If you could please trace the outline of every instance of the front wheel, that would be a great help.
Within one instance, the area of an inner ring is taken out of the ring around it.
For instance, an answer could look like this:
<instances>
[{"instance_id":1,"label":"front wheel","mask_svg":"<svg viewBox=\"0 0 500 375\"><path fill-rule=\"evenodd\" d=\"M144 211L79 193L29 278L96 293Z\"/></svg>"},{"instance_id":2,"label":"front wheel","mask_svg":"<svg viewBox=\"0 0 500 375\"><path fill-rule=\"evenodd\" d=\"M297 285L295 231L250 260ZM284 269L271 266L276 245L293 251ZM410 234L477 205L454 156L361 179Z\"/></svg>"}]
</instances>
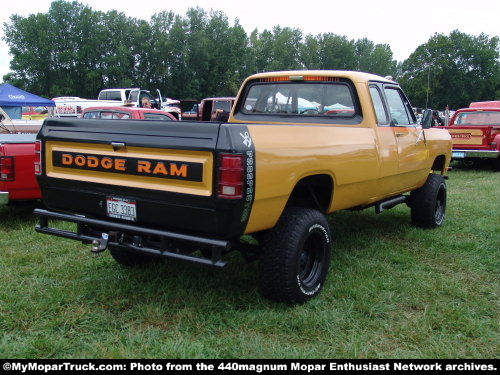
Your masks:
<instances>
[{"instance_id":1,"label":"front wheel","mask_svg":"<svg viewBox=\"0 0 500 375\"><path fill-rule=\"evenodd\" d=\"M331 237L329 225L324 215L317 210L293 207L286 210L283 214L275 228L268 233L263 241L259 270L259 281L261 293L270 300L292 304L302 304L319 294L323 287L325 282L330 263L330 253Z\"/></svg>"},{"instance_id":2,"label":"front wheel","mask_svg":"<svg viewBox=\"0 0 500 375\"><path fill-rule=\"evenodd\" d=\"M412 192L410 197L411 215L412 223L417 226L425 228L435 228L443 225L445 218L446 208L447 190L445 180L442 175L430 174L425 184L420 188Z\"/></svg>"}]
</instances>

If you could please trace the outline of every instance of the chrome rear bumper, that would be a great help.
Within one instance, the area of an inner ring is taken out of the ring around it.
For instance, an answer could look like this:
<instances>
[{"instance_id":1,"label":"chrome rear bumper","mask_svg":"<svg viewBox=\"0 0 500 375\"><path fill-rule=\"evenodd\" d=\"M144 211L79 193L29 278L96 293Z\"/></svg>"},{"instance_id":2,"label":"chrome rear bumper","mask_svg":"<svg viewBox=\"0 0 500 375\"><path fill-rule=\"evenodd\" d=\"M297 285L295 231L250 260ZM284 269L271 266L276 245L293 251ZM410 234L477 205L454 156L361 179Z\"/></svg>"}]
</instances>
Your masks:
<instances>
[{"instance_id":1,"label":"chrome rear bumper","mask_svg":"<svg viewBox=\"0 0 500 375\"><path fill-rule=\"evenodd\" d=\"M500 151L492 150L463 150L456 149L452 150L452 159L478 158L496 158L500 156Z\"/></svg>"}]
</instances>

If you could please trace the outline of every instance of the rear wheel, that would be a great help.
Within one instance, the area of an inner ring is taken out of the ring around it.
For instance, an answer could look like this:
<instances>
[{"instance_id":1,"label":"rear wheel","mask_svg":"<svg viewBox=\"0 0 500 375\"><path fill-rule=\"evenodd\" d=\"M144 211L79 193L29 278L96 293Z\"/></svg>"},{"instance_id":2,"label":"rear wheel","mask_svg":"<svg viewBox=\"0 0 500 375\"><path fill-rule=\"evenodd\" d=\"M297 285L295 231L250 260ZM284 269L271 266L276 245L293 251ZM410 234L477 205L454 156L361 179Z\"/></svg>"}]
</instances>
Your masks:
<instances>
[{"instance_id":1,"label":"rear wheel","mask_svg":"<svg viewBox=\"0 0 500 375\"><path fill-rule=\"evenodd\" d=\"M137 266L141 265L155 262L160 259L151 255L138 253L138 252L131 251L121 247L117 246L109 246L108 248L110 253L114 260L123 265L129 267Z\"/></svg>"},{"instance_id":2,"label":"rear wheel","mask_svg":"<svg viewBox=\"0 0 500 375\"><path fill-rule=\"evenodd\" d=\"M416 190L411 193L411 215L412 223L417 226L427 228L435 228L443 225L445 219L447 192L446 185L443 175L430 174L424 186Z\"/></svg>"},{"instance_id":3,"label":"rear wheel","mask_svg":"<svg viewBox=\"0 0 500 375\"><path fill-rule=\"evenodd\" d=\"M317 210L293 207L286 210L275 228L269 232L263 242L259 268L259 281L261 293L270 300L292 304L302 304L319 294L323 287L330 264L330 252L331 236L328 223L324 215Z\"/></svg>"}]
</instances>

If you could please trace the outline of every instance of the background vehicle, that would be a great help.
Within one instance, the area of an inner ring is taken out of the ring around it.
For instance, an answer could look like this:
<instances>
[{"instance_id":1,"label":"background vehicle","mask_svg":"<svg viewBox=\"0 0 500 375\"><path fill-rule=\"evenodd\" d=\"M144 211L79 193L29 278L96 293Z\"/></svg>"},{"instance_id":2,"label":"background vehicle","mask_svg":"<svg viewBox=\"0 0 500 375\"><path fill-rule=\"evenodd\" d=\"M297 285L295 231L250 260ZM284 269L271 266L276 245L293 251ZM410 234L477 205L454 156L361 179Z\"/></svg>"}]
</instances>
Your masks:
<instances>
[{"instance_id":1,"label":"background vehicle","mask_svg":"<svg viewBox=\"0 0 500 375\"><path fill-rule=\"evenodd\" d=\"M0 134L0 205L6 204L12 201L41 199L41 193L35 177L34 165L35 159L35 144L36 134Z\"/></svg>"},{"instance_id":2,"label":"background vehicle","mask_svg":"<svg viewBox=\"0 0 500 375\"><path fill-rule=\"evenodd\" d=\"M89 119L124 119L147 120L177 121L177 119L169 112L152 109L129 107L109 107L104 106L100 107L92 107L85 109L82 113L82 118Z\"/></svg>"},{"instance_id":3,"label":"background vehicle","mask_svg":"<svg viewBox=\"0 0 500 375\"><path fill-rule=\"evenodd\" d=\"M0 107L0 134L30 134L38 132L44 120L30 120L18 119L14 120L10 118L8 114Z\"/></svg>"},{"instance_id":4,"label":"background vehicle","mask_svg":"<svg viewBox=\"0 0 500 375\"><path fill-rule=\"evenodd\" d=\"M194 99L182 99L184 100L180 100L180 102L179 106L181 110L183 120L197 120L198 114L199 101Z\"/></svg>"},{"instance_id":5,"label":"background vehicle","mask_svg":"<svg viewBox=\"0 0 500 375\"><path fill-rule=\"evenodd\" d=\"M127 266L150 262L156 257L176 258L218 267L226 265L222 256L232 250L240 250L247 260L259 259L259 282L261 291L267 298L292 304L303 303L321 292L330 264L332 237L326 215L338 210L374 207L378 214L403 202L410 205L413 225L434 229L444 223L446 207L446 175L451 156L451 138L447 130L430 128L429 115L418 126L409 101L397 83L371 74L341 71L265 72L249 77L242 85L228 122L172 122L159 126L125 120L89 122L85 120L46 120L38 136L42 149L40 181L47 210L35 210L40 217L38 232L74 239L93 244L93 251L100 252L108 248L116 261ZM79 224L77 233L49 227L48 219L65 220ZM241 235L252 235L259 245L240 242ZM332 107L346 109L331 112Z\"/></svg>"},{"instance_id":6,"label":"background vehicle","mask_svg":"<svg viewBox=\"0 0 500 375\"><path fill-rule=\"evenodd\" d=\"M30 106L26 107L22 107L22 119L25 120L42 120L49 116L49 107L39 106L35 107L33 106Z\"/></svg>"},{"instance_id":7,"label":"background vehicle","mask_svg":"<svg viewBox=\"0 0 500 375\"><path fill-rule=\"evenodd\" d=\"M162 99L160 92L157 89L158 98L154 98L149 91L136 88L127 88L125 89L109 89L101 90L97 100L88 99L84 99L77 97L59 97L53 98L56 105L55 115L61 117L79 117L84 109L97 106L114 106L118 107L122 106L141 107L143 98L149 99L155 109L161 109L170 113L179 120L181 110L174 106L179 101L168 98Z\"/></svg>"},{"instance_id":8,"label":"background vehicle","mask_svg":"<svg viewBox=\"0 0 500 375\"><path fill-rule=\"evenodd\" d=\"M451 118L449 126L444 128L450 132L453 143L453 149L452 158L466 162L483 159L489 159L493 162L493 166L496 170L500 170L500 101L490 101L486 102L474 102L470 104L469 108L458 109Z\"/></svg>"},{"instance_id":9,"label":"background vehicle","mask_svg":"<svg viewBox=\"0 0 500 375\"><path fill-rule=\"evenodd\" d=\"M216 97L212 98L206 98L201 101L198 108L198 121L216 121L217 119L218 111L221 111L229 115L230 111L233 106L236 99L235 97Z\"/></svg>"}]
</instances>

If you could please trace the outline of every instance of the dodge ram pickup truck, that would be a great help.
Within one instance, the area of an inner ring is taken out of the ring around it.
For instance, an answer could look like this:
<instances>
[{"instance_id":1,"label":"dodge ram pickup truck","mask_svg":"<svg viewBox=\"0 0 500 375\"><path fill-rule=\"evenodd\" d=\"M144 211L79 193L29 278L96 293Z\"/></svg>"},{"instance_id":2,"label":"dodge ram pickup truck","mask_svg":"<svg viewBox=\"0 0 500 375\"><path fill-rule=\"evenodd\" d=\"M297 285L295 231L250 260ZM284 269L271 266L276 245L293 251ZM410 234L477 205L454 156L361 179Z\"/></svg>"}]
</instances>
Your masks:
<instances>
[{"instance_id":1,"label":"dodge ram pickup truck","mask_svg":"<svg viewBox=\"0 0 500 375\"><path fill-rule=\"evenodd\" d=\"M38 135L41 150L36 167L46 209L34 211L39 217L38 232L91 243L94 253L108 249L116 261L127 266L145 263L160 258L175 258L220 267L226 264L224 254L237 249L249 260L259 259L259 287L265 298L290 304L301 304L319 294L324 284L330 264L332 236L326 214L340 210L373 207L379 213L404 202L411 208L411 222L420 227L433 228L441 226L445 218L447 192L445 180L451 156L451 138L447 130L430 128L430 116L418 126L410 102L396 82L366 73L342 71L285 71L253 75L246 79L240 90L227 122L164 122L117 120L113 121L66 119L47 119ZM61 230L49 222L53 219L76 223L75 231Z\"/></svg>"}]
</instances>

